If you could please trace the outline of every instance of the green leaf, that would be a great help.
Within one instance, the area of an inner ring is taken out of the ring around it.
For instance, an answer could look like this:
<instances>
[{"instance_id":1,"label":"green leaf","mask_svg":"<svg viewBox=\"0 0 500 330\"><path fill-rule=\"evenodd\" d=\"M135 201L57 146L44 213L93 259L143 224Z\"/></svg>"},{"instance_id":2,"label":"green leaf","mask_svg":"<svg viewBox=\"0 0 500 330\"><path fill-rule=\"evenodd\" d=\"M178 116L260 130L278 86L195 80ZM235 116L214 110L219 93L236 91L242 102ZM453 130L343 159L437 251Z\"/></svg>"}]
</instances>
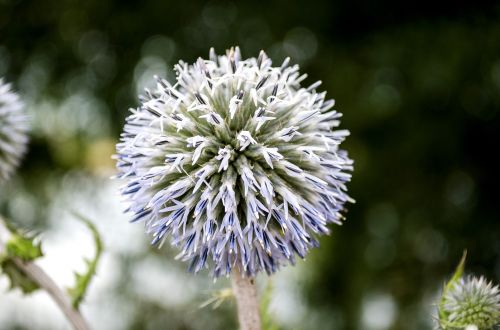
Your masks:
<instances>
[{"instance_id":1,"label":"green leaf","mask_svg":"<svg viewBox=\"0 0 500 330\"><path fill-rule=\"evenodd\" d=\"M85 259L84 260L86 264L87 268L85 272L80 274L75 272L75 286L67 289L74 308L77 309L84 298L87 290L91 281L93 277L96 273L97 266L100 259L102 253L103 247L102 241L98 232L94 224L90 220L76 212L73 212L73 215L87 226L91 232L93 236L95 248L95 254L93 260Z\"/></svg>"},{"instance_id":2,"label":"green leaf","mask_svg":"<svg viewBox=\"0 0 500 330\"><path fill-rule=\"evenodd\" d=\"M39 257L43 256L40 243L35 243L33 237L27 237L23 236L17 232L13 232L11 237L6 245L6 253L8 257L17 257L25 261L31 261Z\"/></svg>"},{"instance_id":3,"label":"green leaf","mask_svg":"<svg viewBox=\"0 0 500 330\"><path fill-rule=\"evenodd\" d=\"M35 243L35 238L33 235L23 234L11 224L0 219L0 225L4 231L8 232L8 239L4 247L3 252L0 256L0 270L9 278L11 289L18 288L24 293L30 293L38 289L39 287L31 278L24 273L22 269L18 267L15 260L32 261L42 256L43 256L40 243Z\"/></svg>"},{"instance_id":4,"label":"green leaf","mask_svg":"<svg viewBox=\"0 0 500 330\"><path fill-rule=\"evenodd\" d=\"M447 324L444 324L448 318L448 315L446 314L444 306L445 302L445 297L450 289L452 289L455 284L462 278L464 271L465 264L467 253L466 249L453 275L449 281L445 285L442 293L441 300L439 304L439 320L443 329L447 328Z\"/></svg>"},{"instance_id":5,"label":"green leaf","mask_svg":"<svg viewBox=\"0 0 500 330\"><path fill-rule=\"evenodd\" d=\"M446 290L448 290L463 276L465 263L467 254L467 251L464 251L463 255L460 262L457 267L452 277L446 286Z\"/></svg>"},{"instance_id":6,"label":"green leaf","mask_svg":"<svg viewBox=\"0 0 500 330\"><path fill-rule=\"evenodd\" d=\"M12 289L17 288L21 289L22 293L28 294L40 288L39 287L38 284L25 274L15 263L12 259L5 259L0 263L3 273L9 277L10 283L10 288Z\"/></svg>"}]
</instances>

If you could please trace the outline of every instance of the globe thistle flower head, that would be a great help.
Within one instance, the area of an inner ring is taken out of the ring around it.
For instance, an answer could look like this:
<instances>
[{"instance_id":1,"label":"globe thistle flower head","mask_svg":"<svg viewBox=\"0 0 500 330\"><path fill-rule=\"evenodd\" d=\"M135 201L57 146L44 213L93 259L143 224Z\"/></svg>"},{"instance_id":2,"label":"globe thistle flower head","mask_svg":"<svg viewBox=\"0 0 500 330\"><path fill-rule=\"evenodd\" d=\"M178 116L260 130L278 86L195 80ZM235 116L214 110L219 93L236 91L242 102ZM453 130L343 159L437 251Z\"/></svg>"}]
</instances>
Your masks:
<instances>
[{"instance_id":1,"label":"globe thistle flower head","mask_svg":"<svg viewBox=\"0 0 500 330\"><path fill-rule=\"evenodd\" d=\"M449 330L469 329L486 330L493 329L494 326L500 324L500 291L499 287L494 285L483 277L468 277L466 278L461 278L457 281L444 293L440 307L440 322L442 329Z\"/></svg>"},{"instance_id":2,"label":"globe thistle flower head","mask_svg":"<svg viewBox=\"0 0 500 330\"><path fill-rule=\"evenodd\" d=\"M23 110L23 104L20 100L18 95L11 90L10 84L6 84L0 77L0 182L8 179L19 163L26 150L26 146L28 141L27 132L28 131L27 118Z\"/></svg>"},{"instance_id":3,"label":"globe thistle flower head","mask_svg":"<svg viewBox=\"0 0 500 330\"><path fill-rule=\"evenodd\" d=\"M180 248L179 258L190 262L190 269L195 272L207 267L213 270L213 276L228 275L234 267L251 277L263 270L270 274L286 263L295 263L296 256L303 258L311 247L318 246L317 236L329 233L327 225L331 223L342 224L344 203L351 200L346 193L345 183L350 180L353 163L339 146L349 132L345 130L331 130L338 126L341 113L331 110L335 101L325 99L326 92L315 92L320 82L305 88L300 85L307 75L300 75L298 65L289 66L289 58L280 66L275 67L263 51L257 58L242 59L237 47L218 57L211 48L209 60L199 59L191 66L181 60L175 67L177 79L174 85L158 77L156 87L141 97L141 105L127 119L116 154L120 178L128 181L121 192L128 198L133 221L143 221L153 237L152 243L161 245L170 235L172 244Z\"/></svg>"}]
</instances>

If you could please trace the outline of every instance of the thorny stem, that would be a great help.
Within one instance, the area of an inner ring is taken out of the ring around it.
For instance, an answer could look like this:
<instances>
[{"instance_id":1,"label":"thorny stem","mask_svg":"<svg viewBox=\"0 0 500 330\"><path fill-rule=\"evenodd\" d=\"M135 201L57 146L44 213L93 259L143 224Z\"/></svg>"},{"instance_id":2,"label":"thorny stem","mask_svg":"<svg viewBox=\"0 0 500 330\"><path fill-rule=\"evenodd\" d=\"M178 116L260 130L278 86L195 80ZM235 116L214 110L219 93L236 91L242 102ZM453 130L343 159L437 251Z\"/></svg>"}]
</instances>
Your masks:
<instances>
[{"instance_id":1,"label":"thorny stem","mask_svg":"<svg viewBox=\"0 0 500 330\"><path fill-rule=\"evenodd\" d=\"M233 292L237 302L238 317L240 326L240 330L261 330L261 322L259 312L259 306L255 281L253 278L243 276L237 269L233 269L231 277L232 279L232 284Z\"/></svg>"},{"instance_id":2,"label":"thorny stem","mask_svg":"<svg viewBox=\"0 0 500 330\"><path fill-rule=\"evenodd\" d=\"M12 259L17 266L29 277L50 295L60 308L74 328L76 330L89 330L89 328L81 313L73 307L68 297L46 273L44 270L31 261L24 261L21 259L16 257Z\"/></svg>"}]
</instances>

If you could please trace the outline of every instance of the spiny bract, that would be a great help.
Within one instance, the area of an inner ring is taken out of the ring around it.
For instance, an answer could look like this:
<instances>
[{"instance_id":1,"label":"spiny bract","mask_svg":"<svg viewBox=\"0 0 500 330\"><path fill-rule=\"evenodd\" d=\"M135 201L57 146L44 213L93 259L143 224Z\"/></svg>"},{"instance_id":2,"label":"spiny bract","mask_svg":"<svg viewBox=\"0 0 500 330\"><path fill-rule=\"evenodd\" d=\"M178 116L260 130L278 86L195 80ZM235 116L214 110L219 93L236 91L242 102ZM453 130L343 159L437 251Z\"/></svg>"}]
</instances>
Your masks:
<instances>
[{"instance_id":1,"label":"spiny bract","mask_svg":"<svg viewBox=\"0 0 500 330\"><path fill-rule=\"evenodd\" d=\"M154 238L152 244L160 244L171 234L172 244L182 250L178 257L190 261L190 270L196 272L210 265L214 276L229 275L234 266L251 277L262 270L272 273L287 261L294 264L296 254L303 258L311 247L319 246L315 236L328 233L327 224L333 223L341 224L343 206L348 200L345 183L351 178L352 162L339 146L349 132L345 130L330 130L339 125L340 113L332 110L334 100L325 100L325 92L316 93L319 82L303 89L300 84L307 76L300 75L298 65L289 66L288 57L280 67L275 67L262 50L258 58L242 59L237 48L227 51L226 56L217 56L211 48L209 60L198 59L196 63L189 65L181 61L175 66L177 81L174 86L164 79L157 78L157 88L140 97L142 104L128 118L117 149L119 176L128 180L122 192L131 202L132 221L143 220Z\"/></svg>"},{"instance_id":2,"label":"spiny bract","mask_svg":"<svg viewBox=\"0 0 500 330\"><path fill-rule=\"evenodd\" d=\"M23 104L16 93L12 92L9 84L4 83L3 79L0 78L0 182L8 179L19 163L26 150L26 146L28 141L27 133L28 127L27 122L27 118L23 110Z\"/></svg>"},{"instance_id":3,"label":"spiny bract","mask_svg":"<svg viewBox=\"0 0 500 330\"><path fill-rule=\"evenodd\" d=\"M487 282L485 278L467 277L469 278L459 280L444 294L441 315L445 318L439 320L442 329L449 330L459 330L471 328L475 328L479 330L487 330L491 329L496 325L500 325L500 290L498 286L493 286L492 282Z\"/></svg>"}]
</instances>

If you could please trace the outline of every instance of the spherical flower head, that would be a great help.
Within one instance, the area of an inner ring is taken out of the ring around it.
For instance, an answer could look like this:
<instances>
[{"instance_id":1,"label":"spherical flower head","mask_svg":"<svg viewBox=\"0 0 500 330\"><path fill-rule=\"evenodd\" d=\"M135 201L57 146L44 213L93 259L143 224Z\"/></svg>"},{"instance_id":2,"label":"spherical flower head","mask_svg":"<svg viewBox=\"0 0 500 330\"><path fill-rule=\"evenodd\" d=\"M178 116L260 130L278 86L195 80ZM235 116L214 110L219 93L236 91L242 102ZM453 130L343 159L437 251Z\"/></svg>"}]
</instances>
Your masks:
<instances>
[{"instance_id":1,"label":"spherical flower head","mask_svg":"<svg viewBox=\"0 0 500 330\"><path fill-rule=\"evenodd\" d=\"M334 100L325 100L325 92L317 93L318 82L304 89L301 84L307 75L300 75L298 65L289 66L289 59L276 68L263 51L258 58L242 59L238 48L227 51L226 56L218 56L211 49L209 60L200 59L191 66L181 61L175 67L178 79L174 85L158 77L156 88L140 98L142 103L128 118L117 149L119 176L128 180L122 192L131 202L132 221L143 221L153 237L152 243L161 245L169 235L172 243L180 249L179 258L190 262L190 270L196 272L206 267L211 269L214 276L229 275L234 266L250 277L263 270L270 274L286 263L295 263L296 256L303 258L311 247L318 247L317 236L329 233L327 225L331 223L341 224L344 204L348 201L345 183L350 180L353 162L339 146L349 132L345 130L331 130L338 126L341 114L332 110Z\"/></svg>"},{"instance_id":2,"label":"spherical flower head","mask_svg":"<svg viewBox=\"0 0 500 330\"><path fill-rule=\"evenodd\" d=\"M23 110L23 104L16 93L12 92L9 84L4 83L3 79L0 79L0 182L8 179L19 163L26 150L26 146L28 141L27 130L28 132L27 118Z\"/></svg>"},{"instance_id":3,"label":"spherical flower head","mask_svg":"<svg viewBox=\"0 0 500 330\"><path fill-rule=\"evenodd\" d=\"M440 323L442 328L446 330L456 330L469 329L486 330L493 329L494 326L500 324L500 290L498 286L494 286L484 278L468 277L456 281L444 295L440 308Z\"/></svg>"}]
</instances>

